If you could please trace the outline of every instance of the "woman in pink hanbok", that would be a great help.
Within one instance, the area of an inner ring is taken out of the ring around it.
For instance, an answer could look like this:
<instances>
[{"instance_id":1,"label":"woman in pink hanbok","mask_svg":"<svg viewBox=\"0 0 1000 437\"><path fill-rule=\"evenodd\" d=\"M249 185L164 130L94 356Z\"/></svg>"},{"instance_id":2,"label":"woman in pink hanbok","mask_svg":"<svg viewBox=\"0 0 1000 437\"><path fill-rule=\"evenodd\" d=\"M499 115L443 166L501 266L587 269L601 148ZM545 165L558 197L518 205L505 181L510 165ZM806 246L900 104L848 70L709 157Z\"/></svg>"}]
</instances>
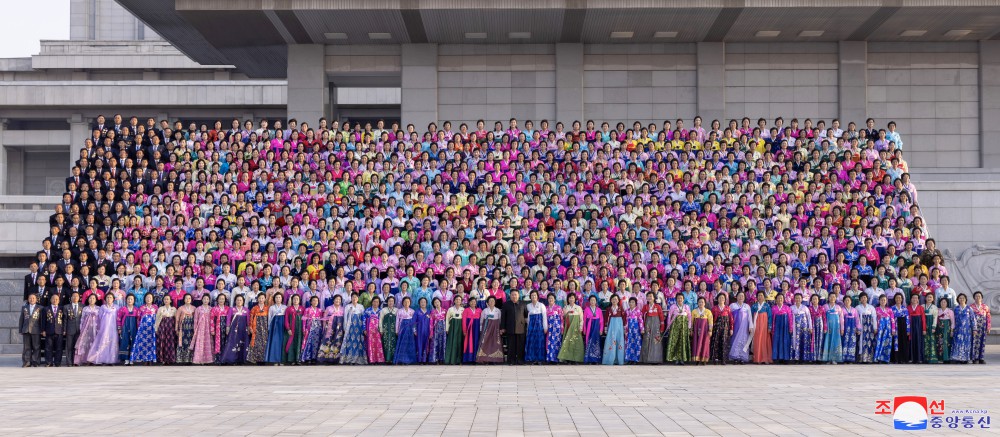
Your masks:
<instances>
[{"instance_id":1,"label":"woman in pink hanbok","mask_svg":"<svg viewBox=\"0 0 1000 437\"><path fill-rule=\"evenodd\" d=\"M201 300L202 304L194 310L194 333L192 343L193 356L192 361L195 364L209 364L213 362L213 344L211 330L211 296L208 294L204 294Z\"/></svg>"}]
</instances>

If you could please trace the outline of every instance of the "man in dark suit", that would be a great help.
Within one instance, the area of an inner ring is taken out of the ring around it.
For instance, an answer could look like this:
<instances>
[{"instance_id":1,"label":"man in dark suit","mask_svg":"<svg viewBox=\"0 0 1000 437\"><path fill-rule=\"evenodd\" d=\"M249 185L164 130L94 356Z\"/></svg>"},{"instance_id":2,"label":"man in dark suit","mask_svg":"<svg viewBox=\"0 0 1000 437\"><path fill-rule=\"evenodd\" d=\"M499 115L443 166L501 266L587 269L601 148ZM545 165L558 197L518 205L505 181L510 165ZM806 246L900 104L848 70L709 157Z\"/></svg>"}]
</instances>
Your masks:
<instances>
[{"instance_id":1,"label":"man in dark suit","mask_svg":"<svg viewBox=\"0 0 1000 437\"><path fill-rule=\"evenodd\" d=\"M100 131L102 132L108 128L105 117L104 115L99 115L96 120L96 121L92 126L91 130L96 131Z\"/></svg>"},{"instance_id":2,"label":"man in dark suit","mask_svg":"<svg viewBox=\"0 0 1000 437\"><path fill-rule=\"evenodd\" d=\"M22 307L19 320L19 331L22 335L23 344L22 363L22 367L37 367L40 361L42 308L37 302L38 297L35 293L28 296L27 302Z\"/></svg>"},{"instance_id":3,"label":"man in dark suit","mask_svg":"<svg viewBox=\"0 0 1000 437\"><path fill-rule=\"evenodd\" d=\"M26 301L28 296L37 284L37 279L40 275L39 271L39 266L37 261L32 261L29 265L30 273L24 276L24 283L23 292L24 300Z\"/></svg>"},{"instance_id":4,"label":"man in dark suit","mask_svg":"<svg viewBox=\"0 0 1000 437\"><path fill-rule=\"evenodd\" d=\"M512 290L510 294L510 299L504 303L501 313L501 335L503 335L507 344L507 364L524 364L524 353L527 322L527 307L520 299L520 293L516 290Z\"/></svg>"},{"instance_id":5,"label":"man in dark suit","mask_svg":"<svg viewBox=\"0 0 1000 437\"><path fill-rule=\"evenodd\" d=\"M64 349L67 355L67 362L71 365L75 365L76 343L80 329L80 321L82 314L82 306L80 303L80 292L74 292L70 294L69 303L63 306L62 311L62 315L64 330L63 335L65 343Z\"/></svg>"},{"instance_id":6,"label":"man in dark suit","mask_svg":"<svg viewBox=\"0 0 1000 437\"><path fill-rule=\"evenodd\" d=\"M46 289L48 285L48 280L46 275L41 273L37 273L36 281L34 285L27 287L24 292L24 301L27 301L31 295L40 296L45 293Z\"/></svg>"},{"instance_id":7,"label":"man in dark suit","mask_svg":"<svg viewBox=\"0 0 1000 437\"><path fill-rule=\"evenodd\" d=\"M63 335L65 328L63 314L62 310L59 305L60 299L59 294L53 294L50 298L50 305L44 307L42 315L42 329L41 334L45 341L45 354L47 367L57 367L61 364L62 360L64 346Z\"/></svg>"}]
</instances>

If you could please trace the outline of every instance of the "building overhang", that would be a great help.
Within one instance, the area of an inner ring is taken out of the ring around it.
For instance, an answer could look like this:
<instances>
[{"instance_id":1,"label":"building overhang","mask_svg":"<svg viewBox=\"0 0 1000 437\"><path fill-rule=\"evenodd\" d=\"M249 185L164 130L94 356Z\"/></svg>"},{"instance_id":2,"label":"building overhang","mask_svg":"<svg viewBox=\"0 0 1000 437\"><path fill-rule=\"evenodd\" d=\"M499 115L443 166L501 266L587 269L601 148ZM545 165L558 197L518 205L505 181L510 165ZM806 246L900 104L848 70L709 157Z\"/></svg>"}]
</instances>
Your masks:
<instances>
[{"instance_id":1,"label":"building overhang","mask_svg":"<svg viewBox=\"0 0 1000 437\"><path fill-rule=\"evenodd\" d=\"M1000 0L776 0L680 0L653 7L645 0L350 0L117 0L120 4L194 60L202 64L233 65L250 77L275 78L286 77L288 44L397 44L420 43L460 44L645 43L873 41L970 41L996 39L1000 33Z\"/></svg>"}]
</instances>

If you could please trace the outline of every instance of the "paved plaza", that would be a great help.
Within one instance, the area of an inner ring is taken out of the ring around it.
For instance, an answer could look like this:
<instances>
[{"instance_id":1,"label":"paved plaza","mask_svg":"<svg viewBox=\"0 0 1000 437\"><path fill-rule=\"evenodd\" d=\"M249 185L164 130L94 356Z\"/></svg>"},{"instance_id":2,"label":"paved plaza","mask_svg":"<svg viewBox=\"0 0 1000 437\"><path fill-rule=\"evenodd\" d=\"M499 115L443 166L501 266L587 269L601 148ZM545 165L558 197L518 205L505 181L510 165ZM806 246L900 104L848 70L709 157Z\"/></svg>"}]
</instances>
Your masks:
<instances>
[{"instance_id":1,"label":"paved plaza","mask_svg":"<svg viewBox=\"0 0 1000 437\"><path fill-rule=\"evenodd\" d=\"M933 399L945 399L947 408L973 408L1000 411L1000 346L991 346L990 365L923 365L669 366L592 366L234 367L170 367L0 368L0 436L39 435L365 435L369 436L568 435L865 435L895 434L890 417L874 415L875 401L898 395L925 395ZM995 435L1000 424L989 430L945 430L943 434ZM9 355L0 364L14 364Z\"/></svg>"}]
</instances>

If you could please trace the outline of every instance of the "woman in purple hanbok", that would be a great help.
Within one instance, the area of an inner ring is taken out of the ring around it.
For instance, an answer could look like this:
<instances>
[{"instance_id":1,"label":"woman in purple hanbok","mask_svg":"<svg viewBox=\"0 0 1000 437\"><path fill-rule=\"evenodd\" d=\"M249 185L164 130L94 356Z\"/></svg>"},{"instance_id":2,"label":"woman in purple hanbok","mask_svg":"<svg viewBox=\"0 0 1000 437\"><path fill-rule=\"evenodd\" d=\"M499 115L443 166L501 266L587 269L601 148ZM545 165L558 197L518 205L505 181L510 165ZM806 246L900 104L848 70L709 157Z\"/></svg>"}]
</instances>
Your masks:
<instances>
[{"instance_id":1,"label":"woman in purple hanbok","mask_svg":"<svg viewBox=\"0 0 1000 437\"><path fill-rule=\"evenodd\" d=\"M115 295L109 292L105 297L105 304L98 309L96 324L96 334L94 340L88 353L86 361L95 364L118 364L118 343L119 337L117 323L117 309L114 304L115 300Z\"/></svg>"},{"instance_id":2,"label":"woman in purple hanbok","mask_svg":"<svg viewBox=\"0 0 1000 437\"><path fill-rule=\"evenodd\" d=\"M220 363L227 364L237 364L241 365L245 363L249 348L249 338L248 323L249 311L245 306L245 299L243 295L237 295L234 299L234 307L232 310L225 344L221 354Z\"/></svg>"},{"instance_id":3,"label":"woman in purple hanbok","mask_svg":"<svg viewBox=\"0 0 1000 437\"><path fill-rule=\"evenodd\" d=\"M88 360L90 350L97 338L98 317L100 309L97 305L97 294L90 294L87 298L86 306L82 309L79 335L76 346L76 351L73 362L77 365L88 363L93 363Z\"/></svg>"},{"instance_id":4,"label":"woman in purple hanbok","mask_svg":"<svg viewBox=\"0 0 1000 437\"><path fill-rule=\"evenodd\" d=\"M751 334L750 330L751 322L751 309L749 305L745 303L745 295L743 291L739 291L736 296L737 302L730 305L731 314L733 319L731 343L729 354L729 359L739 363L745 363L749 361L749 347L751 340Z\"/></svg>"},{"instance_id":5,"label":"woman in purple hanbok","mask_svg":"<svg viewBox=\"0 0 1000 437\"><path fill-rule=\"evenodd\" d=\"M433 298L432 303L433 308L429 314L430 332L428 361L432 363L441 363L444 361L446 349L446 335L447 331L446 322L447 310L442 307L442 300L438 298Z\"/></svg>"}]
</instances>

